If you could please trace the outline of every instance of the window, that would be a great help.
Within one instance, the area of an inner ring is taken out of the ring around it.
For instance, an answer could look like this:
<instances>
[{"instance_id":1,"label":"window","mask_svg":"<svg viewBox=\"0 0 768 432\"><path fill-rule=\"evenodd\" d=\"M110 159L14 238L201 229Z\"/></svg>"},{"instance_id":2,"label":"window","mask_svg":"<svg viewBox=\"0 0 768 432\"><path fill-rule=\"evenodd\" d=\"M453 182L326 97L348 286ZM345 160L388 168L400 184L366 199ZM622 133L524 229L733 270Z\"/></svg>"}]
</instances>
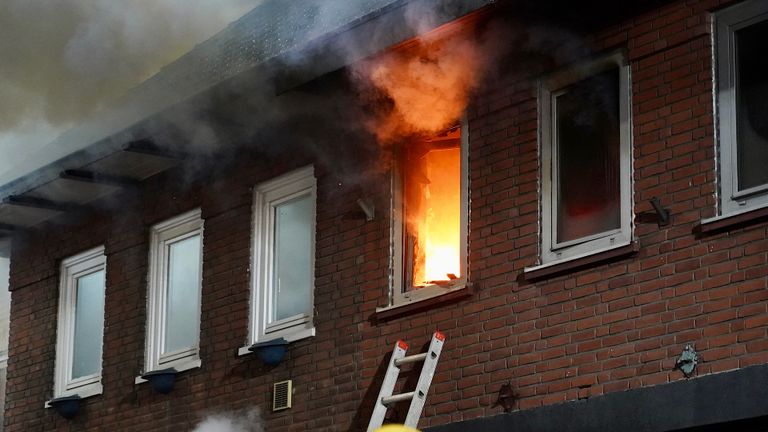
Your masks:
<instances>
[{"instance_id":1,"label":"window","mask_svg":"<svg viewBox=\"0 0 768 432\"><path fill-rule=\"evenodd\" d=\"M466 287L467 278L468 175L468 140L466 123L454 127L438 135L407 143L398 150L393 178L393 221L392 228L393 254L390 306L397 306L437 296Z\"/></svg>"},{"instance_id":2,"label":"window","mask_svg":"<svg viewBox=\"0 0 768 432\"><path fill-rule=\"evenodd\" d=\"M721 214L732 214L768 205L768 142L768 60L764 52L764 44L768 37L768 3L760 0L753 0L741 3L717 13L716 22L717 91L719 138Z\"/></svg>"},{"instance_id":3,"label":"window","mask_svg":"<svg viewBox=\"0 0 768 432\"><path fill-rule=\"evenodd\" d=\"M0 432L4 429L2 425L4 419L5 395L7 379L8 350L9 342L10 312L10 302L11 298L8 285L9 277L9 259L0 257Z\"/></svg>"},{"instance_id":4,"label":"window","mask_svg":"<svg viewBox=\"0 0 768 432\"><path fill-rule=\"evenodd\" d=\"M629 90L629 67L621 55L614 55L586 65L556 74L542 83L540 101L541 105L542 223L542 264L575 258L628 244L631 240L631 138Z\"/></svg>"},{"instance_id":5,"label":"window","mask_svg":"<svg viewBox=\"0 0 768 432\"><path fill-rule=\"evenodd\" d=\"M252 286L250 344L281 338L291 341L314 335L313 313L314 307L314 277L316 186L313 167L309 166L258 185L254 192L253 273Z\"/></svg>"},{"instance_id":6,"label":"window","mask_svg":"<svg viewBox=\"0 0 768 432\"><path fill-rule=\"evenodd\" d=\"M106 260L103 247L99 247L64 260L61 265L54 393L56 397L75 395L86 397L101 393L102 349L103 342Z\"/></svg>"},{"instance_id":7,"label":"window","mask_svg":"<svg viewBox=\"0 0 768 432\"><path fill-rule=\"evenodd\" d=\"M145 372L169 368L173 368L180 371L200 366L199 349L201 280L202 266L203 223L200 210L198 209L151 227L147 339Z\"/></svg>"}]
</instances>

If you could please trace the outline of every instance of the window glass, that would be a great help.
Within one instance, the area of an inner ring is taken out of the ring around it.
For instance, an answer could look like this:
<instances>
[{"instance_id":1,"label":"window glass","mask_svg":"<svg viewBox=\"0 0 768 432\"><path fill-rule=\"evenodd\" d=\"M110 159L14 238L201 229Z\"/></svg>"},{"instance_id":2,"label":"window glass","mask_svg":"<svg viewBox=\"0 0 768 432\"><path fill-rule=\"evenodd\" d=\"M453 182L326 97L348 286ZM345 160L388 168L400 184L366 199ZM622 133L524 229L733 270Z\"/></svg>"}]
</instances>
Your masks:
<instances>
[{"instance_id":1,"label":"window glass","mask_svg":"<svg viewBox=\"0 0 768 432\"><path fill-rule=\"evenodd\" d=\"M252 254L252 278L250 329L249 344L281 338L292 341L314 336L315 332L313 321L316 188L313 166L306 166L261 183L254 188L254 216ZM242 354L250 353L247 346L238 351Z\"/></svg>"},{"instance_id":2,"label":"window glass","mask_svg":"<svg viewBox=\"0 0 768 432\"><path fill-rule=\"evenodd\" d=\"M55 397L77 394L85 398L102 392L101 373L105 302L105 288L106 258L104 254L104 247L101 246L63 260L61 264L59 294L54 392Z\"/></svg>"},{"instance_id":3,"label":"window glass","mask_svg":"<svg viewBox=\"0 0 768 432\"><path fill-rule=\"evenodd\" d=\"M200 305L203 233L204 224L199 208L152 226L151 232L151 250L149 274L149 293L147 317L147 342L145 356L145 372L174 367L178 372L201 366L199 355Z\"/></svg>"},{"instance_id":4,"label":"window glass","mask_svg":"<svg viewBox=\"0 0 768 432\"><path fill-rule=\"evenodd\" d=\"M621 224L620 180L619 69L615 68L569 86L559 95L555 96L557 150L556 167L557 172L556 243L562 243L620 228Z\"/></svg>"},{"instance_id":5,"label":"window glass","mask_svg":"<svg viewBox=\"0 0 768 432\"><path fill-rule=\"evenodd\" d=\"M768 56L766 56L765 46L768 39L768 21L764 21L736 31L737 85L737 142L738 190L742 191L762 185L768 184L768 123Z\"/></svg>"},{"instance_id":6,"label":"window glass","mask_svg":"<svg viewBox=\"0 0 768 432\"><path fill-rule=\"evenodd\" d=\"M72 365L72 379L78 378L99 373L100 369L102 352L102 332L104 320L104 270L76 278L76 299L74 325L74 341Z\"/></svg>"},{"instance_id":7,"label":"window glass","mask_svg":"<svg viewBox=\"0 0 768 432\"><path fill-rule=\"evenodd\" d=\"M630 67L623 55L617 52L553 73L541 82L539 103L541 174L541 265L579 258L628 245L632 240L632 164ZM537 271L535 266L525 271Z\"/></svg>"},{"instance_id":8,"label":"window glass","mask_svg":"<svg viewBox=\"0 0 768 432\"><path fill-rule=\"evenodd\" d=\"M168 261L165 346L163 352L171 352L197 345L198 329L197 314L199 310L200 262L200 235L195 235L168 245Z\"/></svg>"},{"instance_id":9,"label":"window glass","mask_svg":"<svg viewBox=\"0 0 768 432\"><path fill-rule=\"evenodd\" d=\"M275 233L274 252L275 256L274 265L273 321L277 321L297 315L307 313L310 309L312 286L311 273L312 261L313 200L311 196L305 196L300 198L279 204L275 209Z\"/></svg>"}]
</instances>

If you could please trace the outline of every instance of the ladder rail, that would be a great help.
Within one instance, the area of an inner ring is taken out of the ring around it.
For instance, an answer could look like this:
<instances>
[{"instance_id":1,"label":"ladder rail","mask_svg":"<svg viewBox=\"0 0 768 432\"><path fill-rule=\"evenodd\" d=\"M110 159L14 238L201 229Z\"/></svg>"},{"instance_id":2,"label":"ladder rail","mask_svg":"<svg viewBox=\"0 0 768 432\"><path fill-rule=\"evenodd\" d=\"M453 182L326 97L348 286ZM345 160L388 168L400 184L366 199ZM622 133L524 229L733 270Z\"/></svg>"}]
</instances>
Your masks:
<instances>
[{"instance_id":1,"label":"ladder rail","mask_svg":"<svg viewBox=\"0 0 768 432\"><path fill-rule=\"evenodd\" d=\"M435 332L425 357L424 363L408 412L404 425L416 428L423 409L428 391L435 373L438 361L444 344L445 336L440 332Z\"/></svg>"},{"instance_id":2,"label":"ladder rail","mask_svg":"<svg viewBox=\"0 0 768 432\"><path fill-rule=\"evenodd\" d=\"M404 357L409 346L404 341L398 340L395 345L394 349L377 398L367 431L372 432L382 425L387 411L387 406L382 402L384 398L392 395L399 373L399 369L395 364L396 361Z\"/></svg>"},{"instance_id":3,"label":"ladder rail","mask_svg":"<svg viewBox=\"0 0 768 432\"><path fill-rule=\"evenodd\" d=\"M422 413L428 391L432 381L444 343L445 337L443 333L436 331L433 336L427 351L420 354L405 356L408 346L402 339L397 341L388 365L379 394L377 398L367 431L372 432L382 425L389 405L399 402L410 400L411 401L404 425L415 428ZM394 388L398 378L401 365L418 362L424 362L414 391L393 395Z\"/></svg>"}]
</instances>

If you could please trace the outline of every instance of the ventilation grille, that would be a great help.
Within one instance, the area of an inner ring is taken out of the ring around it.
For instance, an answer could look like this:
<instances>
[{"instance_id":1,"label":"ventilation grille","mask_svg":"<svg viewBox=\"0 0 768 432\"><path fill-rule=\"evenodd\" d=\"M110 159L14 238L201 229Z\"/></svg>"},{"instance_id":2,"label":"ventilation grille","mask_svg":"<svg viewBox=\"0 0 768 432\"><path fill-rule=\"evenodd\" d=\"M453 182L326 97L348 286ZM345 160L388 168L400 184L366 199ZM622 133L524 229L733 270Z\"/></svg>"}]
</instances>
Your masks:
<instances>
[{"instance_id":1,"label":"ventilation grille","mask_svg":"<svg viewBox=\"0 0 768 432\"><path fill-rule=\"evenodd\" d=\"M292 381L290 380L274 383L273 388L273 411L277 411L291 408L292 398L291 399L292 391Z\"/></svg>"}]
</instances>

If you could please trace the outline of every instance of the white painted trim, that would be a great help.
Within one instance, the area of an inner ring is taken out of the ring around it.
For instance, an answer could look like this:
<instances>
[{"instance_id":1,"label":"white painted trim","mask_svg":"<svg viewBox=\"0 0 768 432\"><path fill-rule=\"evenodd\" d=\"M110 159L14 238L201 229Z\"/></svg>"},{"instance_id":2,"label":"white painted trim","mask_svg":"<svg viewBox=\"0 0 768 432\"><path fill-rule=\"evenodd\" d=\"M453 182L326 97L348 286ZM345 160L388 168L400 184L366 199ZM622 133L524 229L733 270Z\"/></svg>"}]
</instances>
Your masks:
<instances>
[{"instance_id":1,"label":"white painted trim","mask_svg":"<svg viewBox=\"0 0 768 432\"><path fill-rule=\"evenodd\" d=\"M465 288L468 280L468 244L469 210L469 130L467 117L463 116L460 122L461 134L460 151L461 155L460 180L460 242L460 269L461 277L456 280L448 287L442 287L435 285L425 287L410 291L405 291L405 272L403 267L406 260L404 246L404 213L402 170L398 161L403 158L396 154L393 164L391 187L391 207L390 272L388 305L376 309L380 311L391 309L425 299L435 297Z\"/></svg>"},{"instance_id":2,"label":"white painted trim","mask_svg":"<svg viewBox=\"0 0 768 432\"><path fill-rule=\"evenodd\" d=\"M731 216L768 205L768 192L765 185L742 191L738 188L737 133L737 115L736 92L737 72L735 32L768 19L768 4L763 0L748 0L715 13L715 32L713 48L717 74L716 79L716 101L714 106L717 122L719 154L720 216Z\"/></svg>"},{"instance_id":3,"label":"white painted trim","mask_svg":"<svg viewBox=\"0 0 768 432\"><path fill-rule=\"evenodd\" d=\"M83 397L102 393L101 377L102 358L99 358L99 369L98 373L75 379L71 377L72 365L74 352L75 312L77 297L77 279L98 272L104 273L103 291L106 295L106 259L104 246L100 246L63 260L60 267L59 296L56 355L54 383L54 397L70 396L77 394ZM104 329L102 325L101 331L102 345L101 355L103 358L103 339Z\"/></svg>"},{"instance_id":4,"label":"white painted trim","mask_svg":"<svg viewBox=\"0 0 768 432\"><path fill-rule=\"evenodd\" d=\"M630 66L622 53L615 53L590 62L582 64L558 73L541 81L539 88L539 113L541 184L541 261L543 265L531 268L541 268L550 264L561 263L629 244L632 238L633 224L632 155L631 86ZM620 228L558 244L556 237L557 171L553 168L557 162L555 98L564 93L567 86L612 68L619 68L620 149L619 153L620 175Z\"/></svg>"},{"instance_id":5,"label":"white painted trim","mask_svg":"<svg viewBox=\"0 0 768 432\"><path fill-rule=\"evenodd\" d=\"M252 274L251 283L249 333L247 340L248 346L256 343L283 337L290 341L314 335L314 295L317 194L316 180L313 166L307 166L262 183L254 188L253 203L252 248ZM310 263L310 278L312 285L310 292L310 309L299 315L274 323L270 323L273 280L275 208L280 204L301 197L309 197L312 202L312 215ZM300 337L294 335L306 335Z\"/></svg>"},{"instance_id":6,"label":"white painted trim","mask_svg":"<svg viewBox=\"0 0 768 432\"><path fill-rule=\"evenodd\" d=\"M203 262L204 224L200 209L196 209L155 225L151 229L147 305L147 323L144 372L152 371L174 367L178 370L192 364L199 364L199 336ZM200 257L198 294L198 310L189 312L195 314L197 321L197 340L194 345L171 353L162 353L165 342L166 313L165 308L167 296L167 250L170 244L198 235L200 239Z\"/></svg>"}]
</instances>

